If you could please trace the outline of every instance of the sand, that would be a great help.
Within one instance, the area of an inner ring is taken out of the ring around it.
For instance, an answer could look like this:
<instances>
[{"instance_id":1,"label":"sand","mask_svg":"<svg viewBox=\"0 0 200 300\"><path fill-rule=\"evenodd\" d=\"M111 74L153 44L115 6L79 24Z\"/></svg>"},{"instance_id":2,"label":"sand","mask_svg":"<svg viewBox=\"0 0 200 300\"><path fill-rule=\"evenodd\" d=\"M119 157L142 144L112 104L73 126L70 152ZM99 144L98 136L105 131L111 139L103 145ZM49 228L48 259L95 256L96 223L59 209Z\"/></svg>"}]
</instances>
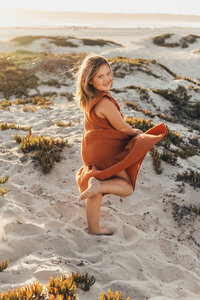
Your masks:
<instances>
[{"instance_id":1,"label":"sand","mask_svg":"<svg viewBox=\"0 0 200 300\"><path fill-rule=\"evenodd\" d=\"M199 191L186 183L175 181L176 173L191 169L196 170L200 164L200 156L196 155L186 159L178 158L178 164L174 166L162 161L163 172L158 175L154 170L150 153L146 156L138 176L135 192L130 196L125 198L107 194L103 199L101 214L101 224L114 230L114 236L92 236L88 234L84 202L77 203L78 190L75 180L75 173L82 164L80 149L84 123L83 114L75 102L59 95L62 91L75 92L75 81L66 80L69 85L59 88L43 85L39 87L40 92L47 91L57 91L58 95L53 99L55 103L50 110L40 108L35 112L23 112L21 106L12 106L9 111L0 110L0 121L9 123L16 121L18 125L31 126L33 133L68 139L69 146L62 151L63 160L56 164L48 174L44 175L36 164L21 152L18 145L14 140L15 130L0 131L0 177L8 174L9 178L5 185L9 192L0 198L0 263L8 258L10 266L0 274L0 291L6 291L39 280L43 283L47 282L51 276L56 276L73 272L87 272L90 276L94 275L97 280L88 293L78 289L78 300L97 300L102 292L107 292L108 289L122 291L124 296L136 300L196 300L200 299L200 221L200 217L193 214L184 215L178 223L174 217L174 205L199 205ZM199 67L200 63L200 54L193 51L200 49L200 39L186 48L175 48L159 47L152 43L152 37L165 33L174 33L173 39L178 40L188 34L200 34L200 29L189 28L151 29L103 29L81 28L55 29L0 29L0 52L8 53L17 49L25 49L36 51L44 51L48 48L49 53L70 53L72 49L65 47L57 47L46 40L35 41L25 48L9 40L20 35L72 36L78 38L101 38L119 43L124 46L110 45L102 47L81 45L72 52L96 52L108 57L123 56L134 58L154 59L164 64L179 76L189 77L199 83L200 79ZM179 84L188 88L189 82L182 79L176 80L160 66L151 64L151 68L158 78L136 70L123 78L115 78L113 87L122 91L121 93L111 92L120 105L124 116L145 117L143 113L135 111L125 105L123 99L141 104L147 109L152 109L152 104L141 102L135 90L126 89L132 84L146 88L165 88L176 89ZM190 127L179 123L165 122L171 130L180 131L185 140L199 135L198 131L191 132ZM155 108L170 114L172 104L160 96L151 93ZM59 120L66 122L71 121L72 125L68 127L58 127L53 123ZM191 102L200 101L200 94L190 91ZM52 74L48 76L63 81L63 77ZM157 124L164 121L157 117L151 120ZM18 135L25 136L26 132L17 130ZM48 75L40 74L40 78L45 80ZM1 94L0 101L5 98ZM16 99L12 95L11 102Z\"/></svg>"}]
</instances>

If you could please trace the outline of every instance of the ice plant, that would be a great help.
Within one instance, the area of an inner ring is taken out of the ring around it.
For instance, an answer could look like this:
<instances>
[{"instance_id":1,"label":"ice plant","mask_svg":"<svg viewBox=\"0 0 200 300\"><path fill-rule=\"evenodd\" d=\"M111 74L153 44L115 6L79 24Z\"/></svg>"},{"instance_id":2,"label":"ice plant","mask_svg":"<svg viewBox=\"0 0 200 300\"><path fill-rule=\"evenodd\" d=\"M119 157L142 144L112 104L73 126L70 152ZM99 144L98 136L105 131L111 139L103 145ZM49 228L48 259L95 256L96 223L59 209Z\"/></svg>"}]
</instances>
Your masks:
<instances>
[{"instance_id":1,"label":"ice plant","mask_svg":"<svg viewBox=\"0 0 200 300\"><path fill-rule=\"evenodd\" d=\"M0 272L2 272L4 270L8 267L8 262L9 264L8 259L7 259L2 263L0 265Z\"/></svg>"},{"instance_id":2,"label":"ice plant","mask_svg":"<svg viewBox=\"0 0 200 300\"><path fill-rule=\"evenodd\" d=\"M61 154L60 156L61 149L67 145L68 145L68 141L67 140L59 139L55 139L52 137L49 138L42 135L36 136L35 137L32 133L30 129L25 137L20 137L19 135L15 135L15 139L17 143L20 143L20 148L22 152L26 153L31 152L30 157L35 160L38 160L42 167L42 170L44 174L48 173L54 164L55 161L58 162L61 160Z\"/></svg>"},{"instance_id":3,"label":"ice plant","mask_svg":"<svg viewBox=\"0 0 200 300\"><path fill-rule=\"evenodd\" d=\"M125 299L123 296L122 292L118 293L120 292L117 291L113 294L111 290L109 289L107 293L107 295L106 295L103 293L101 293L99 300L130 300L130 298L129 297Z\"/></svg>"}]
</instances>

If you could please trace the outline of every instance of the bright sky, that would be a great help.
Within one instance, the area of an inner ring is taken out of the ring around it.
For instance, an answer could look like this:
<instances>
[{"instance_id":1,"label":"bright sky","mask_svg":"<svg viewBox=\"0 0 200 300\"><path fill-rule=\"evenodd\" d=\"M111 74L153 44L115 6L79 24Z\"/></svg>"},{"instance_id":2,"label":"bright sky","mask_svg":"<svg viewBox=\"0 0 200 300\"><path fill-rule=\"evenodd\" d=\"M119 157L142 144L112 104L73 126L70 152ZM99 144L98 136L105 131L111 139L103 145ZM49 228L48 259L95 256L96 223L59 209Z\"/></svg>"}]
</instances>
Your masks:
<instances>
[{"instance_id":1,"label":"bright sky","mask_svg":"<svg viewBox=\"0 0 200 300\"><path fill-rule=\"evenodd\" d=\"M92 12L104 12L108 13L112 12L127 13L162 13L183 14L187 14L200 15L200 0L53 0L55 1L47 0L6 0L2 1L0 0L0 8L12 8L33 10L54 11L69 11Z\"/></svg>"}]
</instances>

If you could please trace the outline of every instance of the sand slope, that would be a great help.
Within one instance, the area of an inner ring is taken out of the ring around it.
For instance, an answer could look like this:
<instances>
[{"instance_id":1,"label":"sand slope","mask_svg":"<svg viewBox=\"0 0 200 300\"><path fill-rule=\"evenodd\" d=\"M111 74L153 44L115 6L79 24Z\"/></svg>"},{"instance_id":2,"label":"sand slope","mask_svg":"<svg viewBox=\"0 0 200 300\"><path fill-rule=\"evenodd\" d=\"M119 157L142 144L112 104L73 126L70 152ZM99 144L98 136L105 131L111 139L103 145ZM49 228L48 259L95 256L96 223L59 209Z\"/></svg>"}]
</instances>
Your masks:
<instances>
[{"instance_id":1,"label":"sand slope","mask_svg":"<svg viewBox=\"0 0 200 300\"><path fill-rule=\"evenodd\" d=\"M83 113L74 102L58 94L63 91L74 92L75 82L65 79L69 86L58 88L41 85L39 91L57 91L58 95L53 98L55 104L48 110L40 108L35 112L23 112L21 106L11 106L10 111L0 110L0 121L9 123L16 121L18 125L31 126L33 133L68 139L69 146L64 148L62 161L56 164L49 174L43 175L39 167L19 150L19 146L14 140L15 130L0 131L0 177L8 173L9 179L5 185L9 192L0 198L0 262L8 258L10 263L8 268L0 274L0 291L6 291L36 280L47 282L50 277L73 272L86 272L96 277L96 282L89 292L78 291L79 300L97 300L102 291L109 289L122 291L124 296L137 300L151 299L156 300L200 299L200 244L199 225L200 217L193 214L184 214L178 223L173 216L175 204L182 206L191 204L199 207L199 190L193 188L189 184L175 181L176 173L189 169L199 169L200 155L193 156L185 160L179 158L176 167L162 161L163 171L161 175L156 174L152 164L152 158L148 152L140 170L134 194L126 198L110 195L105 196L102 205L101 224L114 229L115 234L111 237L98 237L88 235L85 214L84 202L77 203L78 191L75 180L75 173L81 165L80 148L83 129ZM151 38L158 34L158 30L150 32L136 29L134 35L120 36L121 32L117 30L109 33L113 37L112 41L119 43L120 38L123 47L110 45L102 47L95 46L85 47L81 44L72 51L79 52L93 52L100 53L108 57L125 56L132 58L142 58L155 59L164 64L178 75L189 77L198 82L200 78L197 66L200 62L200 55L192 52L200 47L200 39L186 49L159 47L153 44ZM139 95L135 90L128 89L129 84L149 88L166 88L175 89L180 85L187 87L190 83L186 80L175 80L168 72L158 65L151 64L151 71L160 76L156 78L139 70L135 70L123 78L115 78L114 89L120 89L121 93L111 92L120 104L124 116L146 117L143 113L126 106L122 99L136 102L146 109L164 112L170 115L172 104L161 96L150 93L153 103L146 101L141 102ZM24 49L35 51L45 51L48 45L50 53L67 53L73 50L69 48L50 45L46 39L36 41ZM171 130L180 131L184 139L193 138L200 133L183 124L166 122ZM6 52L24 48L11 41L3 41L0 46L0 52ZM190 102L200 101L200 93L192 91L187 91L191 96ZM72 125L66 128L56 126L54 122L60 120L66 122L71 121ZM66 78L39 73L41 81L51 77L62 81ZM176 39L187 34L187 32L173 29ZM100 30L93 31L92 36L99 38ZM164 121L158 117L151 120L157 124ZM80 38L80 34L74 32L72 36ZM24 136L27 132L19 131L17 133ZM103 38L108 39L108 33ZM12 103L16 97L11 97ZM51 35L50 29L47 35Z\"/></svg>"}]
</instances>

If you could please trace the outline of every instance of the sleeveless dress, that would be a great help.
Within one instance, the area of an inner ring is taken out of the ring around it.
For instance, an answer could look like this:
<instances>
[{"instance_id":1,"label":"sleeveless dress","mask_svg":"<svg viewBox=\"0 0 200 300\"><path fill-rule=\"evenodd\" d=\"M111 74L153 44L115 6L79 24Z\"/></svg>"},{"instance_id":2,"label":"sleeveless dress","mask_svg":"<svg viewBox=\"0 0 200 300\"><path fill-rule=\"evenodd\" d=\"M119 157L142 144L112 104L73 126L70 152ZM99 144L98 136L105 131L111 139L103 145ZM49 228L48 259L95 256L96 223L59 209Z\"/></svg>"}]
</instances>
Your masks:
<instances>
[{"instance_id":1,"label":"sleeveless dress","mask_svg":"<svg viewBox=\"0 0 200 300\"><path fill-rule=\"evenodd\" d=\"M125 133L113 128L109 121L105 118L101 118L97 116L94 110L94 106L106 95L117 107L119 111L120 111L120 107L117 101L107 92L97 92L96 98L87 106L86 106L84 115L85 121L81 149L81 154L84 165L76 172L76 180L80 193L84 191L88 186L88 181L90 177L94 177L100 180L108 179L117 173L123 170L126 170L134 188L136 183L136 178L142 162L147 152L157 143L167 135L167 131L164 122L135 137L131 137ZM123 118L124 118L121 112L120 113Z\"/></svg>"}]
</instances>

